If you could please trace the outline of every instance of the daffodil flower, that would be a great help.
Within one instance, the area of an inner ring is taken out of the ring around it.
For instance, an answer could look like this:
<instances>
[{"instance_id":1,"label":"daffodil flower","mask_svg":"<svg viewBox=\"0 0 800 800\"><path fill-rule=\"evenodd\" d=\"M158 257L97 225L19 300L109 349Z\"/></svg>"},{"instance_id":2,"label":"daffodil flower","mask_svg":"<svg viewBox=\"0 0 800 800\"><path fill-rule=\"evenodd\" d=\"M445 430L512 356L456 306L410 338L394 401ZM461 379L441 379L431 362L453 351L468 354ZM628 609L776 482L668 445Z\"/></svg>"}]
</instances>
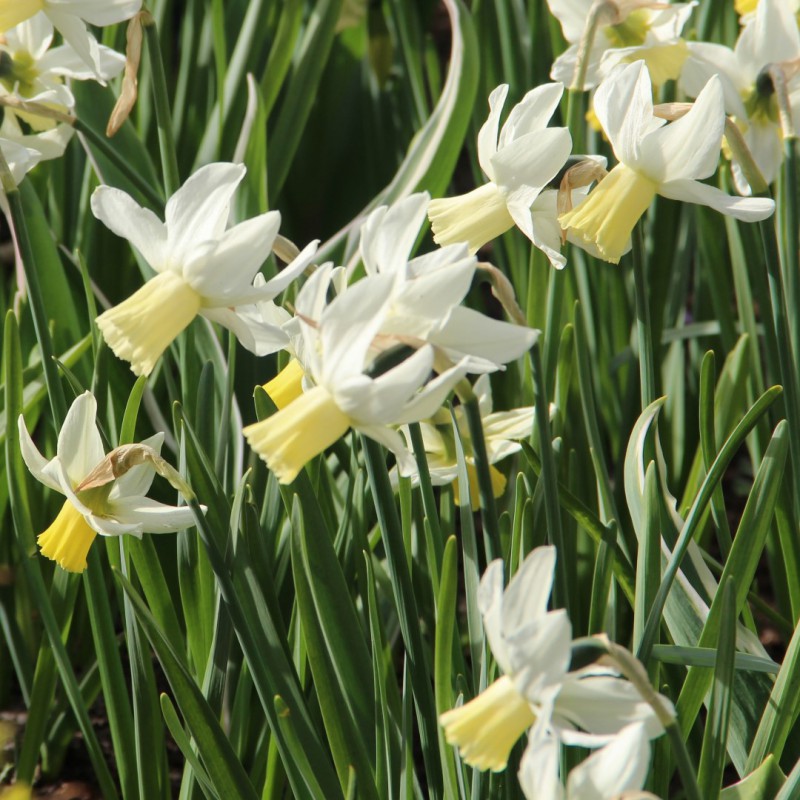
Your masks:
<instances>
[{"instance_id":1,"label":"daffodil flower","mask_svg":"<svg viewBox=\"0 0 800 800\"><path fill-rule=\"evenodd\" d=\"M601 667L569 672L571 648L571 625L564 610L547 611L556 556L554 547L540 547L528 555L505 590L503 586L503 562L495 559L486 569L479 588L478 600L487 639L496 662L504 674L471 701L441 715L440 720L448 743L458 746L463 760L478 769L499 771L505 768L510 751L519 737L532 726L531 738L539 742L553 736L568 744L596 747L606 744L628 723L642 722L650 738L661 735L663 728L650 707L641 698L633 685Z\"/></svg>"},{"instance_id":2,"label":"daffodil flower","mask_svg":"<svg viewBox=\"0 0 800 800\"><path fill-rule=\"evenodd\" d=\"M96 322L110 348L121 358L130 362L135 375L148 374L168 346L198 314L231 330L245 347L260 356L276 349L275 339L282 343L286 338L254 314L239 315L237 306L251 312L252 306L277 296L308 266L316 250L316 241L305 248L296 259L270 281L254 283L254 277L270 253L280 224L279 211L268 212L227 229L230 199L247 170L241 164L215 163L199 169L167 202L164 222L121 190L101 185L92 195L92 209L96 217L118 235L129 240L157 274L127 300L100 315Z\"/></svg>"},{"instance_id":3,"label":"daffodil flower","mask_svg":"<svg viewBox=\"0 0 800 800\"><path fill-rule=\"evenodd\" d=\"M96 401L91 393L86 392L73 401L58 437L56 456L48 461L38 451L28 432L21 414L18 420L21 453L28 468L37 480L67 498L55 520L38 538L42 554L55 561L64 569L73 572L81 572L86 568L88 551L97 535L114 536L129 534L140 538L143 533L162 533L173 532L194 524L194 519L190 508L169 506L146 497L155 474L152 460L135 459L135 464L114 479L108 474L101 480L90 480L113 457L114 451L106 456L96 422ZM131 446L158 455L163 439L160 432L139 445Z\"/></svg>"},{"instance_id":4,"label":"daffodil flower","mask_svg":"<svg viewBox=\"0 0 800 800\"><path fill-rule=\"evenodd\" d=\"M369 353L391 302L393 282L392 275L376 275L363 278L327 305L318 320L301 320L305 343L303 349L303 391L272 416L244 429L244 434L253 450L259 454L282 483L291 483L306 463L336 441L351 427L383 444L395 454L403 471L413 467L413 460L398 432L391 427L431 416L467 370L460 364L431 379L435 353L430 345L424 345L385 372ZM381 372L373 377L368 370Z\"/></svg>"},{"instance_id":5,"label":"daffodil flower","mask_svg":"<svg viewBox=\"0 0 800 800\"><path fill-rule=\"evenodd\" d=\"M571 211L558 217L562 227L587 243L596 246L604 260L617 263L628 247L632 229L657 194L668 198L709 206L722 213L744 221L758 221L774 213L774 202L768 199L731 197L718 189L697 180L711 177L717 166L725 122L721 82L715 77L710 79L687 114L669 125L653 115L652 88L646 64L640 61L615 71L597 89L594 101L595 111L620 163Z\"/></svg>"},{"instance_id":6,"label":"daffodil flower","mask_svg":"<svg viewBox=\"0 0 800 800\"><path fill-rule=\"evenodd\" d=\"M570 46L553 64L549 77L568 86L572 86L585 29L593 14L599 14L593 41L584 56L586 72L580 90L593 88L618 63L645 60L656 86L678 77L687 54L686 43L680 36L696 2L671 4L654 0L613 0L600 4L592 0L547 0L552 13L560 22L564 36Z\"/></svg>"},{"instance_id":7,"label":"daffodil flower","mask_svg":"<svg viewBox=\"0 0 800 800\"><path fill-rule=\"evenodd\" d=\"M571 138L567 128L548 128L547 124L558 105L563 91L562 84L545 84L532 90L513 108L498 135L500 117L508 92L508 85L497 86L489 98L490 113L478 135L477 146L480 165L489 182L462 196L431 200L428 210L435 241L442 245L466 242L470 252L475 253L484 244L516 226L535 244L530 208L538 196L565 163L571 148Z\"/></svg>"},{"instance_id":8,"label":"daffodil flower","mask_svg":"<svg viewBox=\"0 0 800 800\"><path fill-rule=\"evenodd\" d=\"M435 251L411 258L410 254L431 202L428 193L418 193L388 207L381 207L372 212L361 229L360 250L367 275L390 275L394 277L392 301L380 332L384 336L396 335L419 340L433 345L453 363L466 357L470 372L485 372L500 369L502 365L519 357L531 347L538 333L528 327L493 319L461 304L471 286L478 262L463 242L446 245Z\"/></svg>"},{"instance_id":9,"label":"daffodil flower","mask_svg":"<svg viewBox=\"0 0 800 800\"><path fill-rule=\"evenodd\" d=\"M800 33L793 13L788 4L775 0L761 0L752 19L743 27L733 50L722 45L702 42L689 43L689 54L680 79L682 91L695 98L712 75L718 75L722 84L725 109L743 131L745 141L761 173L770 185L778 176L783 159L783 137L776 94L767 70L771 65L800 60ZM786 83L794 125L800 128L800 72L795 68ZM738 163L734 160L732 168L737 190L743 194L750 194L750 188Z\"/></svg>"},{"instance_id":10,"label":"daffodil flower","mask_svg":"<svg viewBox=\"0 0 800 800\"><path fill-rule=\"evenodd\" d=\"M57 158L62 155L73 133L72 127L65 124L49 130L32 134L27 134L23 132L13 114L6 114L0 126L0 148L7 164L14 184L18 185L26 174L41 161ZM0 186L0 204L5 204L5 197Z\"/></svg>"},{"instance_id":11,"label":"daffodil flower","mask_svg":"<svg viewBox=\"0 0 800 800\"><path fill-rule=\"evenodd\" d=\"M107 81L119 74L124 66L125 58L109 48L98 45L99 67L97 72L89 68L69 44L51 48L54 33L52 24L46 15L40 13L4 33L0 45L0 93L14 94L24 100L50 106L65 111L74 108L75 99L63 79L68 78L82 80L100 78ZM15 111L37 130L55 125L51 120Z\"/></svg>"},{"instance_id":12,"label":"daffodil flower","mask_svg":"<svg viewBox=\"0 0 800 800\"><path fill-rule=\"evenodd\" d=\"M518 441L530 435L532 428L534 409L529 407L493 413L490 377L483 373L475 383L472 389L478 399L488 459L491 465L522 449ZM454 483L456 503L459 503L456 453L450 414L441 409L432 419L420 422L420 427L432 485L443 485ZM473 509L479 508L479 492L471 441L463 407L458 405L454 412L464 450ZM505 490L506 479L496 467L490 466L490 472L495 497L500 497ZM416 470L411 477L413 483L419 482ZM405 428L402 432L410 439Z\"/></svg>"},{"instance_id":13,"label":"daffodil flower","mask_svg":"<svg viewBox=\"0 0 800 800\"><path fill-rule=\"evenodd\" d=\"M747 24L752 20L757 8L759 4L759 0L734 0L734 8L736 13L740 15L740 24ZM778 3L792 14L800 15L800 0L776 0Z\"/></svg>"},{"instance_id":14,"label":"daffodil flower","mask_svg":"<svg viewBox=\"0 0 800 800\"><path fill-rule=\"evenodd\" d=\"M623 728L610 743L593 753L580 764L570 771L565 786L561 782L560 776L558 740L552 738L529 746L523 756L518 775L521 787L527 800L615 800L623 797L627 800L658 800L650 793L641 791L649 772L650 748L648 736L642 723L634 723Z\"/></svg>"},{"instance_id":15,"label":"daffodil flower","mask_svg":"<svg viewBox=\"0 0 800 800\"><path fill-rule=\"evenodd\" d=\"M7 32L21 23L34 17L41 12L45 15L83 62L92 69L99 77L103 68L104 57L96 40L88 31L87 24L103 27L121 22L134 16L141 8L142 0L5 0L0 6L0 33Z\"/></svg>"}]
</instances>

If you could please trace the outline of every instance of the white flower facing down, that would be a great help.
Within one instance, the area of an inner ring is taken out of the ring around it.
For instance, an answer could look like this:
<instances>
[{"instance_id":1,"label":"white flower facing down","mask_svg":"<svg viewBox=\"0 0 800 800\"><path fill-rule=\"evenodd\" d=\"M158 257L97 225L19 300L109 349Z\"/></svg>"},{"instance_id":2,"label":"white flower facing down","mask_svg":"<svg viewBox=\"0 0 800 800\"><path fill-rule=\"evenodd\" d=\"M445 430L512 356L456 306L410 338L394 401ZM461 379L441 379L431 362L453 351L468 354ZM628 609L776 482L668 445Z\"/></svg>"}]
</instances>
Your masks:
<instances>
[{"instance_id":1,"label":"white flower facing down","mask_svg":"<svg viewBox=\"0 0 800 800\"><path fill-rule=\"evenodd\" d=\"M105 58L97 41L88 31L87 24L103 27L128 20L141 10L142 0L4 0L0 6L0 33L4 33L43 12L78 57L100 78Z\"/></svg>"},{"instance_id":2,"label":"white flower facing down","mask_svg":"<svg viewBox=\"0 0 800 800\"><path fill-rule=\"evenodd\" d=\"M592 45L587 55L586 74L581 90L593 88L616 64L641 60L646 61L654 83L660 86L668 80L677 78L687 54L686 43L680 35L696 3L679 3L670 5L652 0L617 0L606 4L609 13L607 19L600 19ZM580 43L594 5L594 0L548 0L548 6L561 25L563 34L570 46L553 64L550 77L570 87L573 83Z\"/></svg>"},{"instance_id":3,"label":"white flower facing down","mask_svg":"<svg viewBox=\"0 0 800 800\"><path fill-rule=\"evenodd\" d=\"M401 470L408 471L414 463L399 433L391 427L431 416L454 386L466 373L465 365L460 364L431 379L434 357L433 349L426 344L396 365L372 378L366 371L380 366L369 354L391 302L393 277L388 274L365 277L326 306L318 319L301 319L304 342L302 352L305 391L292 399L273 415L244 429L244 434L253 450L259 454L282 483L291 483L306 463L340 438L351 427L384 445L396 455Z\"/></svg>"},{"instance_id":4,"label":"white flower facing down","mask_svg":"<svg viewBox=\"0 0 800 800\"><path fill-rule=\"evenodd\" d=\"M626 724L642 722L650 738L661 735L663 729L652 710L641 698L633 685L604 669L590 667L573 673L568 672L571 654L571 625L564 610L547 611L556 557L554 547L540 547L528 555L504 592L502 561L496 560L489 565L481 581L478 598L486 636L495 659L504 674L473 700L441 715L440 720L448 743L458 746L463 760L476 768L497 771L505 768L511 748L524 731L534 725L530 740L540 742L554 736L566 743L589 747L606 745Z\"/></svg>"},{"instance_id":5,"label":"white flower facing down","mask_svg":"<svg viewBox=\"0 0 800 800\"><path fill-rule=\"evenodd\" d=\"M491 465L522 449L519 440L531 435L534 413L533 406L493 413L491 386L488 375L480 376L472 388L478 400L489 464ZM432 419L421 422L420 427L432 484L439 485L454 483L456 503L460 501L457 481L457 461L450 414L441 409ZM479 508L479 490L472 446L463 406L459 406L454 410L460 437L464 451L473 510ZM506 479L496 467L489 466L495 498L501 496L505 490ZM414 484L420 480L416 469L411 477ZM410 436L405 428L403 432L410 441Z\"/></svg>"},{"instance_id":6,"label":"white flower facing down","mask_svg":"<svg viewBox=\"0 0 800 800\"><path fill-rule=\"evenodd\" d=\"M169 533L195 524L190 508L168 506L146 497L155 474L153 466L147 463L132 467L120 477L104 485L81 490L80 485L106 457L96 422L96 400L88 391L74 400L59 433L56 456L48 461L39 453L28 432L21 414L18 421L21 452L26 465L35 478L58 493L65 495L66 499L56 519L38 539L42 553L68 571L81 572L86 568L88 551L97 534L105 536L133 535L140 538L143 533ZM141 444L159 452L163 439L163 434L157 434Z\"/></svg>"},{"instance_id":7,"label":"white flower facing down","mask_svg":"<svg viewBox=\"0 0 800 800\"><path fill-rule=\"evenodd\" d=\"M539 194L559 171L570 153L571 139L568 129L546 127L559 103L563 90L562 84L545 84L532 90L513 108L498 135L500 117L508 92L508 85L503 84L495 89L489 97L490 114L478 135L477 146L480 165L489 182L467 194L456 197L431 200L428 211L436 243L444 245L465 241L472 254L483 245L516 225L535 244L530 209Z\"/></svg>"},{"instance_id":8,"label":"white flower facing down","mask_svg":"<svg viewBox=\"0 0 800 800\"><path fill-rule=\"evenodd\" d=\"M718 189L697 180L710 177L717 168L725 120L721 82L715 77L709 80L686 115L668 125L653 114L652 89L646 65L640 61L613 72L597 89L594 101L595 112L620 163L573 210L559 217L562 227L598 249L604 260L616 263L627 249L633 227L650 205L656 194L672 199L704 205L743 221L758 221L774 213L774 202L768 199L731 197Z\"/></svg>"},{"instance_id":9,"label":"white flower facing down","mask_svg":"<svg viewBox=\"0 0 800 800\"><path fill-rule=\"evenodd\" d=\"M148 374L168 346L198 314L231 330L246 348L260 356L278 349L287 338L251 312L240 316L237 306L250 311L258 302L273 299L308 266L316 250L316 241L305 248L296 259L271 280L254 285L254 278L271 251L280 223L280 212L271 211L227 229L230 200L246 171L243 165L216 163L201 168L167 201L164 222L120 190L101 185L92 195L92 210L96 217L118 235L129 240L157 274L127 300L100 315L96 321L106 341L117 356L130 362L135 375Z\"/></svg>"},{"instance_id":10,"label":"white flower facing down","mask_svg":"<svg viewBox=\"0 0 800 800\"><path fill-rule=\"evenodd\" d=\"M691 97L695 98L712 75L717 74L722 83L725 109L742 129L745 141L758 167L769 185L777 178L783 159L783 139L777 101L770 77L763 71L771 65L800 59L800 35L793 11L781 0L761 0L750 22L743 27L733 50L720 44L700 42L689 43L689 54L680 79L681 89ZM800 127L800 72L796 71L786 82L795 129ZM743 194L750 194L750 188L738 163L733 161L733 174L737 190Z\"/></svg>"},{"instance_id":11,"label":"white flower facing down","mask_svg":"<svg viewBox=\"0 0 800 800\"><path fill-rule=\"evenodd\" d=\"M65 77L80 80L100 78L107 81L120 73L125 63L125 57L109 48L97 45L100 60L98 72L89 68L69 44L51 48L54 33L52 24L45 14L40 13L3 34L0 44L0 93L13 94L26 101L44 104L62 111L74 108L74 97L64 81ZM15 111L37 130L53 126L54 122L44 118ZM5 114L12 113L7 107Z\"/></svg>"},{"instance_id":12,"label":"white flower facing down","mask_svg":"<svg viewBox=\"0 0 800 800\"><path fill-rule=\"evenodd\" d=\"M518 777L523 791L527 800L615 800L623 797L627 800L650 798L657 800L654 795L640 791L645 782L649 770L650 748L647 732L641 723L634 723L623 728L611 742L593 753L569 773L565 787L560 780L559 755L559 743L552 738L527 748L521 762Z\"/></svg>"},{"instance_id":13,"label":"white flower facing down","mask_svg":"<svg viewBox=\"0 0 800 800\"><path fill-rule=\"evenodd\" d=\"M494 371L520 356L532 346L539 332L524 326L493 319L479 312L460 305L471 287L477 264L476 258L469 254L463 242L444 246L433 252L409 258L430 202L428 193L417 193L389 207L380 207L371 213L361 229L360 250L366 273L370 275L390 275L395 277L390 307L380 331L383 336L395 335L431 344L453 363L467 357L468 371L473 373Z\"/></svg>"}]
</instances>

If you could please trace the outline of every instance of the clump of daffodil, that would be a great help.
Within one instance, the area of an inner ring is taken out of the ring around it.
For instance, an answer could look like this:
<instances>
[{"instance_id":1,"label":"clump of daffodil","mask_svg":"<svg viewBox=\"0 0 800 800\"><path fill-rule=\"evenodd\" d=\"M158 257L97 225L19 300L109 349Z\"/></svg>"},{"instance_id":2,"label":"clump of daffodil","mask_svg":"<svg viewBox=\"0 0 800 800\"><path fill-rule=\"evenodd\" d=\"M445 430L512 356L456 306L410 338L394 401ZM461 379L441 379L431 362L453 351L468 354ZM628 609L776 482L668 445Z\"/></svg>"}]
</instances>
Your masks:
<instances>
[{"instance_id":1,"label":"clump of daffodil","mask_svg":"<svg viewBox=\"0 0 800 800\"><path fill-rule=\"evenodd\" d=\"M87 24L102 27L118 23L131 18L141 10L142 0L4 0L0 5L0 33L5 33L20 24L40 14L44 15L61 34L64 40L75 52L81 61L99 77L103 68L104 55L97 41L88 31Z\"/></svg>"},{"instance_id":2,"label":"clump of daffodil","mask_svg":"<svg viewBox=\"0 0 800 800\"><path fill-rule=\"evenodd\" d=\"M696 2L671 4L654 0L548 0L549 9L559 21L565 38L570 46L553 64L550 75L552 79L581 90L592 88L618 63L645 60L654 83L659 86L669 80L677 78L687 54L686 43L680 36ZM578 72L582 72L579 86L574 82Z\"/></svg>"},{"instance_id":3,"label":"clump of daffodil","mask_svg":"<svg viewBox=\"0 0 800 800\"><path fill-rule=\"evenodd\" d=\"M489 375L483 374L478 378L473 387L479 405L492 484L495 497L501 497L506 487L506 477L493 465L521 449L519 441L531 434L534 412L533 406L493 413L491 385ZM420 427L432 485L446 485L453 482L456 502L460 502L457 479L458 470L453 427L450 414L442 408L432 419L421 421ZM472 508L476 510L480 507L478 483L471 440L463 406L457 406L454 412L465 457ZM412 475L412 482L418 482L418 473Z\"/></svg>"},{"instance_id":4,"label":"clump of daffodil","mask_svg":"<svg viewBox=\"0 0 800 800\"><path fill-rule=\"evenodd\" d=\"M96 401L92 394L86 391L74 401L68 412L58 438L56 456L48 461L40 453L31 439L21 414L18 421L21 452L26 465L36 479L66 497L56 520L37 538L42 554L69 572L81 572L86 569L88 551L97 535L114 536L129 534L140 538L143 533L165 533L177 531L193 524L194 518L189 507L172 507L146 497L157 470L176 484L180 483L176 473L158 456L164 435L157 434L142 443L120 447L106 455L96 423Z\"/></svg>"},{"instance_id":5,"label":"clump of daffodil","mask_svg":"<svg viewBox=\"0 0 800 800\"><path fill-rule=\"evenodd\" d=\"M574 209L558 217L563 228L597 249L603 259L616 264L627 249L633 228L657 194L672 199L705 205L743 221L758 221L774 213L774 202L768 199L732 197L700 180L710 177L717 168L725 121L721 82L715 77L709 80L686 115L668 125L653 114L651 81L645 63L640 61L613 72L598 88L594 100L595 111L619 162Z\"/></svg>"},{"instance_id":6,"label":"clump of daffodil","mask_svg":"<svg viewBox=\"0 0 800 800\"><path fill-rule=\"evenodd\" d=\"M405 347L398 359L393 349L384 363L374 354L373 345L390 305L394 280L392 275L372 275L359 281L328 304L317 319L299 317L302 340L302 376L298 373L284 382L295 387L290 400L275 414L244 429L244 434L253 450L264 460L282 483L291 483L309 460L322 452L352 428L381 443L395 454L402 469L409 470L414 462L394 426L431 416L454 386L467 373L464 363L450 368L433 378L434 352L430 345L423 344L417 349ZM303 391L297 395L298 383Z\"/></svg>"},{"instance_id":7,"label":"clump of daffodil","mask_svg":"<svg viewBox=\"0 0 800 800\"><path fill-rule=\"evenodd\" d=\"M451 198L435 199L430 202L428 210L435 241L442 245L465 242L473 254L484 244L516 226L535 243L530 209L538 196L565 163L571 148L571 139L568 129L546 127L559 102L564 89L561 84L545 84L530 91L512 110L498 135L500 116L510 87L504 84L496 88L489 97L490 114L477 136L478 161L489 182L466 194Z\"/></svg>"},{"instance_id":8,"label":"clump of daffodil","mask_svg":"<svg viewBox=\"0 0 800 800\"><path fill-rule=\"evenodd\" d=\"M783 159L783 134L779 104L770 69L788 65L783 73L791 120L796 131L800 125L800 32L789 4L775 0L762 0L747 24L743 27L733 50L720 44L700 42L689 43L689 55L680 78L681 89L691 97L696 97L712 75L717 75L722 83L725 109L741 129L750 153L767 183L771 184L778 176ZM737 190L743 194L750 194L750 188L738 163L733 160L732 171Z\"/></svg>"},{"instance_id":9,"label":"clump of daffodil","mask_svg":"<svg viewBox=\"0 0 800 800\"><path fill-rule=\"evenodd\" d=\"M125 62L124 57L109 48L98 45L99 63L97 72L82 61L71 46L67 44L51 48L54 34L53 25L45 14L38 14L4 33L0 39L0 95L12 94L26 101L41 104L65 112L74 108L75 100L64 79L82 80L98 78L109 80L121 72ZM53 127L55 123L52 119L16 110L17 114L36 130Z\"/></svg>"},{"instance_id":10,"label":"clump of daffodil","mask_svg":"<svg viewBox=\"0 0 800 800\"><path fill-rule=\"evenodd\" d=\"M275 352L288 338L252 311L260 302L274 298L309 265L316 249L316 242L306 247L294 261L268 282L253 280L271 251L280 223L279 211L268 212L227 229L230 199L247 170L241 164L215 163L199 169L167 202L164 222L120 190L101 185L92 196L92 209L96 217L118 235L128 239L157 274L128 299L100 315L96 322L110 348L117 356L130 362L135 375L149 374L166 348L199 314L231 330L245 347L259 355Z\"/></svg>"},{"instance_id":11,"label":"clump of daffodil","mask_svg":"<svg viewBox=\"0 0 800 800\"><path fill-rule=\"evenodd\" d=\"M488 566L480 584L478 599L486 636L495 659L503 674L474 699L441 715L440 720L448 743L457 746L464 762L483 770L499 771L505 768L511 749L520 736L530 728L529 741L537 743L552 737L571 745L598 747L609 743L627 724L643 723L648 738L663 734L662 724L632 684L607 669L591 666L575 671L569 671L571 656L571 624L564 610L547 611L556 556L554 547L540 547L530 553L504 590L503 561L495 560Z\"/></svg>"}]
</instances>

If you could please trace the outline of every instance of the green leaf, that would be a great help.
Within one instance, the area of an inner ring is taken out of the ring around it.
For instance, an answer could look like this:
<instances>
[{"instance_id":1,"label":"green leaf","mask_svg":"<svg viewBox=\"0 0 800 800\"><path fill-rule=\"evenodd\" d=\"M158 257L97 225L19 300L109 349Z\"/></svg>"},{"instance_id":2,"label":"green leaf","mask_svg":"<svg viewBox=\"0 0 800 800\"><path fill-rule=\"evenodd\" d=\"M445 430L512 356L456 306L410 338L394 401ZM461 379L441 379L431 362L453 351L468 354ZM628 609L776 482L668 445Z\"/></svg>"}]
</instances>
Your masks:
<instances>
[{"instance_id":1,"label":"green leaf","mask_svg":"<svg viewBox=\"0 0 800 800\"><path fill-rule=\"evenodd\" d=\"M778 764L778 759L772 755L768 755L759 767L752 771L742 780L737 783L723 789L719 796L721 800L779 800L786 778ZM788 794L784 800L790 800Z\"/></svg>"}]
</instances>

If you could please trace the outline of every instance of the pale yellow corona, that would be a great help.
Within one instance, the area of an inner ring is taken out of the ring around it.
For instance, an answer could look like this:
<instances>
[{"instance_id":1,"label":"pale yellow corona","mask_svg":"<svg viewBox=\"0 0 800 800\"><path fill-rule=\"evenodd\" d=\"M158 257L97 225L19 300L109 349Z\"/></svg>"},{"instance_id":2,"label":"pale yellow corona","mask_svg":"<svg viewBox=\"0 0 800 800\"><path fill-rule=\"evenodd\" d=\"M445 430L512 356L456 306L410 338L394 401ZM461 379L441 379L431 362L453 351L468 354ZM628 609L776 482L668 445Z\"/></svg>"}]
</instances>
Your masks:
<instances>
[{"instance_id":1,"label":"pale yellow corona","mask_svg":"<svg viewBox=\"0 0 800 800\"><path fill-rule=\"evenodd\" d=\"M22 22L34 16L44 8L44 0L0 0L0 32L4 32L11 29Z\"/></svg>"},{"instance_id":2,"label":"pale yellow corona","mask_svg":"<svg viewBox=\"0 0 800 800\"><path fill-rule=\"evenodd\" d=\"M634 226L650 205L657 193L657 184L640 173L620 163L590 192L586 199L569 212L560 216L559 221L564 230L568 230L588 244L595 245L605 259L613 263L618 263L622 255L626 251Z\"/></svg>"},{"instance_id":3,"label":"pale yellow corona","mask_svg":"<svg viewBox=\"0 0 800 800\"><path fill-rule=\"evenodd\" d=\"M70 501L66 500L56 518L46 531L38 536L37 541L43 555L59 564L62 568L70 572L79 573L86 569L88 552L97 534L87 523L82 513L75 508Z\"/></svg>"},{"instance_id":4,"label":"pale yellow corona","mask_svg":"<svg viewBox=\"0 0 800 800\"><path fill-rule=\"evenodd\" d=\"M316 386L306 392L270 417L245 428L243 432L252 449L264 460L282 484L291 483L310 459L319 454L341 437L351 426L351 419L341 411L330 394L324 387Z\"/></svg>"},{"instance_id":5,"label":"pale yellow corona","mask_svg":"<svg viewBox=\"0 0 800 800\"><path fill-rule=\"evenodd\" d=\"M754 13L758 5L758 0L734 0L734 8L737 14L741 15Z\"/></svg>"},{"instance_id":6,"label":"pale yellow corona","mask_svg":"<svg viewBox=\"0 0 800 800\"><path fill-rule=\"evenodd\" d=\"M432 227L434 241L441 246L466 241L470 253L474 254L484 244L511 229L515 223L509 212L505 201L497 186L490 182L466 194L454 197L431 200L428 209L428 214Z\"/></svg>"},{"instance_id":7,"label":"pale yellow corona","mask_svg":"<svg viewBox=\"0 0 800 800\"><path fill-rule=\"evenodd\" d=\"M302 395L302 381L304 374L303 367L297 359L293 358L272 380L263 385L265 391L278 409L283 409L290 403Z\"/></svg>"},{"instance_id":8,"label":"pale yellow corona","mask_svg":"<svg viewBox=\"0 0 800 800\"><path fill-rule=\"evenodd\" d=\"M629 63L639 60L644 60L649 70L652 82L655 87L662 86L671 80L678 80L684 64L689 55L689 49L685 40L679 39L674 43L667 45L658 45L643 49L629 58Z\"/></svg>"},{"instance_id":9,"label":"pale yellow corona","mask_svg":"<svg viewBox=\"0 0 800 800\"><path fill-rule=\"evenodd\" d=\"M163 352L176 337L185 329L198 313L202 305L201 297L175 272L164 272L150 280L126 300L97 317L97 324L110 348L120 358L130 362L135 375L148 375Z\"/></svg>"},{"instance_id":10,"label":"pale yellow corona","mask_svg":"<svg viewBox=\"0 0 800 800\"><path fill-rule=\"evenodd\" d=\"M510 752L517 740L536 720L536 715L527 700L516 689L512 680L507 675L498 679L471 701L440 716L440 723L444 730L447 742L458 747L463 761L482 770L502 771L506 766Z\"/></svg>"},{"instance_id":11,"label":"pale yellow corona","mask_svg":"<svg viewBox=\"0 0 800 800\"><path fill-rule=\"evenodd\" d=\"M467 462L466 466L470 492L471 509L477 512L480 508L480 501L479 486L476 468L473 464ZM489 469L493 493L495 499L501 497L505 490L507 482L506 478L494 465L490 465ZM454 491L454 500L457 505L461 505L460 498L459 485L457 480L453 483Z\"/></svg>"}]
</instances>

